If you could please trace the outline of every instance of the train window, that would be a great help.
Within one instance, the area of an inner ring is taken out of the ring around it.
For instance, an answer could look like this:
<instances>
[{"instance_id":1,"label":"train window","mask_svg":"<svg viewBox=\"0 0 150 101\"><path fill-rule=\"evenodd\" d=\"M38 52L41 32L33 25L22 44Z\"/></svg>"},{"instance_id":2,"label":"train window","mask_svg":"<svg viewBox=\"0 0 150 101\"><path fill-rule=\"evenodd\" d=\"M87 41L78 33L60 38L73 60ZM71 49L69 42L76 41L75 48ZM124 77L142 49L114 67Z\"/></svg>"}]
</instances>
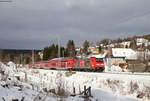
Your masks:
<instances>
[{"instance_id":1,"label":"train window","mask_svg":"<svg viewBox=\"0 0 150 101\"><path fill-rule=\"evenodd\" d=\"M96 62L103 62L103 58L96 58Z\"/></svg>"}]
</instances>

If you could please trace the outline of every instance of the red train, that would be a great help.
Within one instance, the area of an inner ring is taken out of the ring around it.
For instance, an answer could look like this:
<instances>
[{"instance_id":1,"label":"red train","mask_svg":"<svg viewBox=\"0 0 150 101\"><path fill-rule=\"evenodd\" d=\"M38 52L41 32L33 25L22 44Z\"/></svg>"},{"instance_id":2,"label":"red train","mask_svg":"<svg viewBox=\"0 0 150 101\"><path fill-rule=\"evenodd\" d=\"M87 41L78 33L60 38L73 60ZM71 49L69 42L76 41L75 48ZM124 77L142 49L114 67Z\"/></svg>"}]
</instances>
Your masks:
<instances>
[{"instance_id":1,"label":"red train","mask_svg":"<svg viewBox=\"0 0 150 101\"><path fill-rule=\"evenodd\" d=\"M54 69L67 69L72 70L87 71L103 71L105 68L103 58L98 58L92 57L87 59L77 58L70 57L66 57L64 58L55 58L48 61L35 62L35 63L29 65L29 67L35 68L39 68Z\"/></svg>"}]
</instances>

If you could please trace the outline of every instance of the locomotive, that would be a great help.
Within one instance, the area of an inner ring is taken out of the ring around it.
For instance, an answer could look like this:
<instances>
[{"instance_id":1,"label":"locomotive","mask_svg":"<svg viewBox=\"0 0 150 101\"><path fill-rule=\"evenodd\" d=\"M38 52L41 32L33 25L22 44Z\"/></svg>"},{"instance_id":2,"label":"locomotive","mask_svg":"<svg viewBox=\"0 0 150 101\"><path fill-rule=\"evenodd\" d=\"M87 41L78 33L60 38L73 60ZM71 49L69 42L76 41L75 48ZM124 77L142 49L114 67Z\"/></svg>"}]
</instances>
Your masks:
<instances>
[{"instance_id":1,"label":"locomotive","mask_svg":"<svg viewBox=\"0 0 150 101\"><path fill-rule=\"evenodd\" d=\"M82 71L96 71L100 72L104 71L105 67L104 63L103 58L98 58L94 57L88 58L80 58L66 57L63 57L59 58L55 58L47 61L43 61L32 63L34 64L29 64L29 67L32 68L40 68L49 69L64 70Z\"/></svg>"}]
</instances>

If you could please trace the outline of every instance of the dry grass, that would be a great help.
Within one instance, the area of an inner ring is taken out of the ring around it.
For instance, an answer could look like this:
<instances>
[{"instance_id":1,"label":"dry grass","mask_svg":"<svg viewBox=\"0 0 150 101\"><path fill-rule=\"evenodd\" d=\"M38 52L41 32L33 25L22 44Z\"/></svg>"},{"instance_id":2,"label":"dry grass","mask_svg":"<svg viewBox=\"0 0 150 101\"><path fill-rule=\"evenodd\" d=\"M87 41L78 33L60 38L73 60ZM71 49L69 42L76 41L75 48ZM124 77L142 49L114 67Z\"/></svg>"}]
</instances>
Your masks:
<instances>
[{"instance_id":1,"label":"dry grass","mask_svg":"<svg viewBox=\"0 0 150 101\"><path fill-rule=\"evenodd\" d=\"M137 95L137 98L146 98L150 100L150 87L144 86L146 88L142 91L139 91Z\"/></svg>"},{"instance_id":2,"label":"dry grass","mask_svg":"<svg viewBox=\"0 0 150 101\"><path fill-rule=\"evenodd\" d=\"M39 72L40 71L36 69L32 69L31 73L38 74Z\"/></svg>"},{"instance_id":3,"label":"dry grass","mask_svg":"<svg viewBox=\"0 0 150 101\"><path fill-rule=\"evenodd\" d=\"M70 71L69 72L65 72L65 76L68 77L74 75L72 74L76 74L76 72Z\"/></svg>"},{"instance_id":4,"label":"dry grass","mask_svg":"<svg viewBox=\"0 0 150 101\"><path fill-rule=\"evenodd\" d=\"M113 80L107 79L106 82L109 88L111 88L111 90L115 92L116 90L117 92L118 87L120 87L119 83L121 82L118 80Z\"/></svg>"},{"instance_id":5,"label":"dry grass","mask_svg":"<svg viewBox=\"0 0 150 101\"><path fill-rule=\"evenodd\" d=\"M138 82L132 82L131 80L130 84L130 88L129 93L132 94L138 91L139 87L137 83Z\"/></svg>"}]
</instances>

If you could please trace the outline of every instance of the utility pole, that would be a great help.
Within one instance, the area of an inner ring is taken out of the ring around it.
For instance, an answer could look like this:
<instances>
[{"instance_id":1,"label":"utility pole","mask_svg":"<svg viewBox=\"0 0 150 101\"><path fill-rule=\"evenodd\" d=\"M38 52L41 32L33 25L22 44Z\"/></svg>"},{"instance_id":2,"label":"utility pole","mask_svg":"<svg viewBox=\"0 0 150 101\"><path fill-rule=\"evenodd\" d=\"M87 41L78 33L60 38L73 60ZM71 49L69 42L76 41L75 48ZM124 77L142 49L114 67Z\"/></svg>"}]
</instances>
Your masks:
<instances>
[{"instance_id":1,"label":"utility pole","mask_svg":"<svg viewBox=\"0 0 150 101\"><path fill-rule=\"evenodd\" d=\"M60 38L59 37L57 38L58 44L58 59L60 56Z\"/></svg>"},{"instance_id":2,"label":"utility pole","mask_svg":"<svg viewBox=\"0 0 150 101\"><path fill-rule=\"evenodd\" d=\"M20 58L22 58L20 60L22 61L20 61L23 66L23 54L21 54Z\"/></svg>"},{"instance_id":3,"label":"utility pole","mask_svg":"<svg viewBox=\"0 0 150 101\"><path fill-rule=\"evenodd\" d=\"M60 57L60 39L58 35L57 39L58 43L58 69L59 67L60 59L59 61ZM60 66L61 68L61 65Z\"/></svg>"},{"instance_id":4,"label":"utility pole","mask_svg":"<svg viewBox=\"0 0 150 101\"><path fill-rule=\"evenodd\" d=\"M34 64L34 49L32 49L32 64Z\"/></svg>"}]
</instances>

